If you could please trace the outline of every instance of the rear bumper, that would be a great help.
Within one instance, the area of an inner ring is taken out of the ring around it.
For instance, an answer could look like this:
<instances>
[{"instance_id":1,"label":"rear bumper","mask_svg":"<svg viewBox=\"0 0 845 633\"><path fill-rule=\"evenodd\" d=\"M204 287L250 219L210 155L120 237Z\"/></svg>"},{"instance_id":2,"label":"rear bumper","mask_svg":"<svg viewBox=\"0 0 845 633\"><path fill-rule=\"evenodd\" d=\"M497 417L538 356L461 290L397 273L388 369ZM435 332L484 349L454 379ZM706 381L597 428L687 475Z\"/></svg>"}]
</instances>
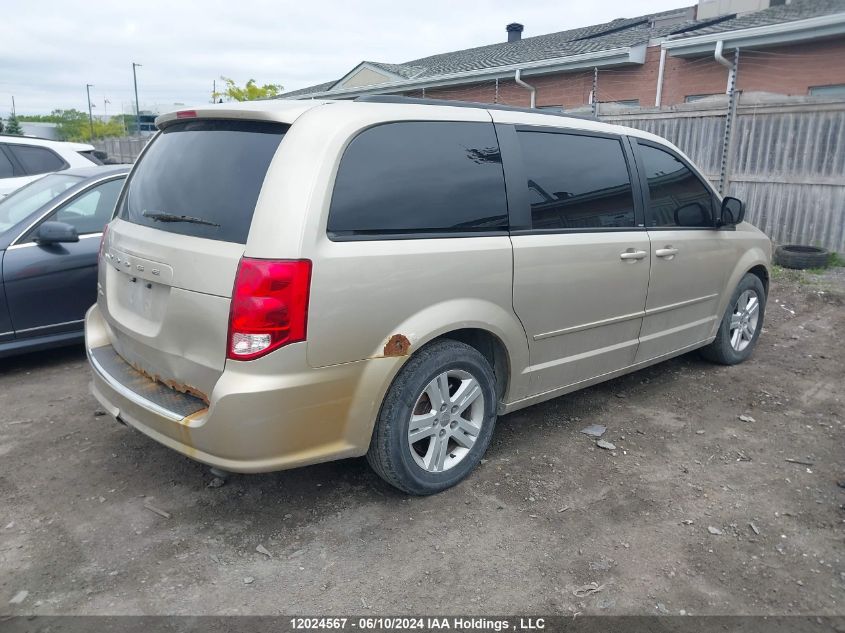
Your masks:
<instances>
[{"instance_id":1,"label":"rear bumper","mask_svg":"<svg viewBox=\"0 0 845 633\"><path fill-rule=\"evenodd\" d=\"M316 369L307 366L305 343L290 345L260 359L248 362L229 361L205 403L194 395L182 393L156 382L130 367L111 350L108 327L95 304L86 315L86 348L93 372L92 392L108 413L166 446L198 461L232 472L267 472L364 454L367 450L375 418L383 396L403 359L381 358Z\"/></svg>"}]
</instances>

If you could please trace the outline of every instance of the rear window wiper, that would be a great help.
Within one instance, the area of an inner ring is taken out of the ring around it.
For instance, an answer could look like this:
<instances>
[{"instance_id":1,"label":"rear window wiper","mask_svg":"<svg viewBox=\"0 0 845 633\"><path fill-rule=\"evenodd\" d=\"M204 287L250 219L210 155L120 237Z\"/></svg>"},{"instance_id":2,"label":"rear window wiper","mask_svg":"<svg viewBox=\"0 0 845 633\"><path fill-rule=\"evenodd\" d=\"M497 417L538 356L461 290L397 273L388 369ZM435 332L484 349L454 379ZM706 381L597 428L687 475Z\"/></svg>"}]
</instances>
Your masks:
<instances>
[{"instance_id":1,"label":"rear window wiper","mask_svg":"<svg viewBox=\"0 0 845 633\"><path fill-rule=\"evenodd\" d=\"M209 221L201 218L184 215L179 215L161 212L144 212L142 215L155 221L166 222L182 222L198 224L216 227L220 227L220 224Z\"/></svg>"}]
</instances>

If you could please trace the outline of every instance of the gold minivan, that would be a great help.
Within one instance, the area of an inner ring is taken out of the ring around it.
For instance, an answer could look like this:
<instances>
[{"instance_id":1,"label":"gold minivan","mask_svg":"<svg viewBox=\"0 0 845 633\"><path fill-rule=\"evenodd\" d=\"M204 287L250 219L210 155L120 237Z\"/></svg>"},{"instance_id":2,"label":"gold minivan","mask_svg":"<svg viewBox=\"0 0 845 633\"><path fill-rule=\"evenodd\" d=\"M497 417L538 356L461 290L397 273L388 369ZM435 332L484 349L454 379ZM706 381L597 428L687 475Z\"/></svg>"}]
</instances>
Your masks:
<instances>
[{"instance_id":1,"label":"gold minivan","mask_svg":"<svg viewBox=\"0 0 845 633\"><path fill-rule=\"evenodd\" d=\"M409 494L430 494L457 484L476 466L489 445L497 417L696 349L715 362L735 365L750 356L762 328L772 247L765 235L745 221L740 200L720 197L680 150L646 132L573 117L498 106L373 96L353 101L268 101L212 105L160 116L157 133L132 169L101 244L97 303L86 316L86 345L93 372L93 393L111 415L180 453L228 472L262 472L363 455L385 480Z\"/></svg>"}]
</instances>

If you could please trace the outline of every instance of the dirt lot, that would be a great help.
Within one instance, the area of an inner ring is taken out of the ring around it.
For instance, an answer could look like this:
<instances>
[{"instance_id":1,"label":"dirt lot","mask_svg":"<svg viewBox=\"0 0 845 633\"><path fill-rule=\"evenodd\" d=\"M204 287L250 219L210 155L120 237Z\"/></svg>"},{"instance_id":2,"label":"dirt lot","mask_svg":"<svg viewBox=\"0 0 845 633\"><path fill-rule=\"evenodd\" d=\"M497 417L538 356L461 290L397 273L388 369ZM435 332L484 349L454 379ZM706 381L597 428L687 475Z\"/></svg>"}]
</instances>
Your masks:
<instances>
[{"instance_id":1,"label":"dirt lot","mask_svg":"<svg viewBox=\"0 0 845 633\"><path fill-rule=\"evenodd\" d=\"M765 329L754 358L742 367L727 368L706 364L695 354L502 418L486 462L461 486L432 498L409 498L382 484L361 459L260 476L234 476L221 488L211 488L209 470L104 417L96 417L83 350L76 348L0 361L0 613L75 614L233 614L534 613L845 614L845 432L843 332L845 328L845 285L841 274L820 282L813 275L781 274L774 284ZM605 424L616 451L601 450L579 430L592 423ZM572 591L593 581L602 589L581 599ZM167 519L145 508L145 501L171 514Z\"/></svg>"}]
</instances>

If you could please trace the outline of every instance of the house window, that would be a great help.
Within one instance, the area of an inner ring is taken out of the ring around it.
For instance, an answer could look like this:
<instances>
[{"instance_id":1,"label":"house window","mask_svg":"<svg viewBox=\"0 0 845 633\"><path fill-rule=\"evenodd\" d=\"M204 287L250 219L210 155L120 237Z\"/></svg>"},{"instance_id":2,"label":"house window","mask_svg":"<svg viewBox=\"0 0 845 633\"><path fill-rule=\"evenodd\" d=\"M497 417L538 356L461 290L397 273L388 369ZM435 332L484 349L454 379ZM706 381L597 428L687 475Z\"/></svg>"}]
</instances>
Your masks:
<instances>
[{"instance_id":1,"label":"house window","mask_svg":"<svg viewBox=\"0 0 845 633\"><path fill-rule=\"evenodd\" d=\"M614 104L625 107L637 108L641 105L638 99L628 99L626 100L619 100L606 102L604 103L609 103Z\"/></svg>"},{"instance_id":2,"label":"house window","mask_svg":"<svg viewBox=\"0 0 845 633\"><path fill-rule=\"evenodd\" d=\"M834 97L845 97L845 84L833 84L835 85L814 86L809 88L809 96Z\"/></svg>"},{"instance_id":3,"label":"house window","mask_svg":"<svg viewBox=\"0 0 845 633\"><path fill-rule=\"evenodd\" d=\"M691 95L686 95L684 100L688 103L696 102L716 96L721 96L716 94L695 94Z\"/></svg>"}]
</instances>

